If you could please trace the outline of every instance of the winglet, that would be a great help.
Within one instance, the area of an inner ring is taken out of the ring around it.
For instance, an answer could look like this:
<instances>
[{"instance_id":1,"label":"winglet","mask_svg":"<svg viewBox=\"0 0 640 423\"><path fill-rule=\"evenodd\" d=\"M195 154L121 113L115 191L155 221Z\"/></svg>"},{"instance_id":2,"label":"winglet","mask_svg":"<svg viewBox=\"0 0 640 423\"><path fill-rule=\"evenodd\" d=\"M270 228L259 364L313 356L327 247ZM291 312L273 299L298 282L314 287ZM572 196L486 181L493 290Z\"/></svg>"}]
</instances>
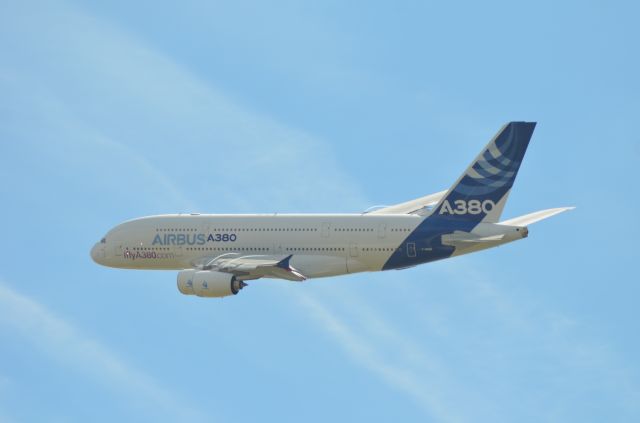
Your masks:
<instances>
[{"instance_id":1,"label":"winglet","mask_svg":"<svg viewBox=\"0 0 640 423\"><path fill-rule=\"evenodd\" d=\"M276 266L285 270L290 270L290 261L293 255L293 253L277 263Z\"/></svg>"},{"instance_id":2,"label":"winglet","mask_svg":"<svg viewBox=\"0 0 640 423\"><path fill-rule=\"evenodd\" d=\"M282 269L295 277L294 280L298 280L303 281L308 278L295 268L290 265L290 261L293 255L291 254L282 260L277 263L275 267Z\"/></svg>"}]
</instances>

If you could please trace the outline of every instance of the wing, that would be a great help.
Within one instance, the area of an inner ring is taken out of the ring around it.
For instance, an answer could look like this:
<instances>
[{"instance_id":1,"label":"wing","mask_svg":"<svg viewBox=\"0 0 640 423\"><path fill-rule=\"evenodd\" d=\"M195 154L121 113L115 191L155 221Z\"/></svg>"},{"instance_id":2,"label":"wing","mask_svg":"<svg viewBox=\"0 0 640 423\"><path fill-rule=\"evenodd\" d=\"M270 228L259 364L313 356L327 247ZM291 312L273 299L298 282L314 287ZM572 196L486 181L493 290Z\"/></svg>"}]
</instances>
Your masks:
<instances>
[{"instance_id":1,"label":"wing","mask_svg":"<svg viewBox=\"0 0 640 423\"><path fill-rule=\"evenodd\" d=\"M233 274L240 280L258 279L263 277L283 279L293 281L303 281L307 279L302 273L289 264L292 256L242 255L231 253L215 257L204 257L194 262L194 267L204 270L213 270Z\"/></svg>"},{"instance_id":2,"label":"wing","mask_svg":"<svg viewBox=\"0 0 640 423\"><path fill-rule=\"evenodd\" d=\"M372 211L366 214L428 214L429 208L435 206L447 192L447 190L439 192L406 202L395 205L382 208Z\"/></svg>"}]
</instances>

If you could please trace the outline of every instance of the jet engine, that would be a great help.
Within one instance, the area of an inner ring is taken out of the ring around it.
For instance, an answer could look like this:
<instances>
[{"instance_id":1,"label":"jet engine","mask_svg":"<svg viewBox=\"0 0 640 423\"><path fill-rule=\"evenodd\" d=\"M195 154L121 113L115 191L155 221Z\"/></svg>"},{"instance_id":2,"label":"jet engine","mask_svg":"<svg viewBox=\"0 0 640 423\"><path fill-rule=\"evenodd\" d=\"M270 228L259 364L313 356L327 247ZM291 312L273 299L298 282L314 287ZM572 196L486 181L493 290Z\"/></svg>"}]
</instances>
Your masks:
<instances>
[{"instance_id":1,"label":"jet engine","mask_svg":"<svg viewBox=\"0 0 640 423\"><path fill-rule=\"evenodd\" d=\"M231 295L235 295L247 284L237 279L234 275L227 273L205 270L206 271L192 270L183 270L178 273L177 280L178 289L182 294L189 295L195 295L201 297L222 297Z\"/></svg>"}]
</instances>

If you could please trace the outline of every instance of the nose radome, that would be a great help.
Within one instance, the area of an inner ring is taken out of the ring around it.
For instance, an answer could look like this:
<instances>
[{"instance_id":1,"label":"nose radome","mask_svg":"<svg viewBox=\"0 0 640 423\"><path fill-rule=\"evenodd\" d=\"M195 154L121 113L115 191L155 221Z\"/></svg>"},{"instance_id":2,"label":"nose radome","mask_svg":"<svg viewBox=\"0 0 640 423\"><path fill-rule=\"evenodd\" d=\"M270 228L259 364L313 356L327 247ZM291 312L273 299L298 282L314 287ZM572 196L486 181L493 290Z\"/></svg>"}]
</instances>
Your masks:
<instances>
[{"instance_id":1,"label":"nose radome","mask_svg":"<svg viewBox=\"0 0 640 423\"><path fill-rule=\"evenodd\" d=\"M99 264L101 259L104 258L104 251L100 245L96 243L91 250L90 254L93 261Z\"/></svg>"}]
</instances>

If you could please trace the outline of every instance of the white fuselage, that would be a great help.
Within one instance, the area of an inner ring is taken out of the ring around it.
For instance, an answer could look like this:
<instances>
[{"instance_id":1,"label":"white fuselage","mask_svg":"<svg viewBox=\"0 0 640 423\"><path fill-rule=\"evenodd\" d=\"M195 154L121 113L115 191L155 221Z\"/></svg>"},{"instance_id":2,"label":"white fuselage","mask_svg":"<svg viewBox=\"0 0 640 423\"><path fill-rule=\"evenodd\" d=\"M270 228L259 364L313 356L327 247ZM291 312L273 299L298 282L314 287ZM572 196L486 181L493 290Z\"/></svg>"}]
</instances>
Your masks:
<instances>
[{"instance_id":1,"label":"white fuselage","mask_svg":"<svg viewBox=\"0 0 640 423\"><path fill-rule=\"evenodd\" d=\"M137 269L181 269L190 268L203 257L215 257L231 253L279 256L293 254L292 264L309 278L338 275L348 273L379 270L407 236L422 220L419 216L411 215L385 216L372 216L353 214L314 215L167 215L142 218L126 222L116 227L107 234L104 244L97 244L95 254L101 256L104 264L114 267Z\"/></svg>"},{"instance_id":2,"label":"white fuselage","mask_svg":"<svg viewBox=\"0 0 640 423\"><path fill-rule=\"evenodd\" d=\"M102 241L94 246L90 255L97 261L107 266L134 269L189 269L221 256L272 256L277 257L292 255L291 264L308 278L324 277L358 272L382 270L393 253L415 258L416 264L426 260L420 260L420 256L429 254L429 249L416 249L415 244L404 242L425 218L415 215L315 214L208 215L204 214L182 214L145 217L126 222L113 228ZM503 239L499 244L516 239ZM492 243L483 248L498 245Z\"/></svg>"}]
</instances>

